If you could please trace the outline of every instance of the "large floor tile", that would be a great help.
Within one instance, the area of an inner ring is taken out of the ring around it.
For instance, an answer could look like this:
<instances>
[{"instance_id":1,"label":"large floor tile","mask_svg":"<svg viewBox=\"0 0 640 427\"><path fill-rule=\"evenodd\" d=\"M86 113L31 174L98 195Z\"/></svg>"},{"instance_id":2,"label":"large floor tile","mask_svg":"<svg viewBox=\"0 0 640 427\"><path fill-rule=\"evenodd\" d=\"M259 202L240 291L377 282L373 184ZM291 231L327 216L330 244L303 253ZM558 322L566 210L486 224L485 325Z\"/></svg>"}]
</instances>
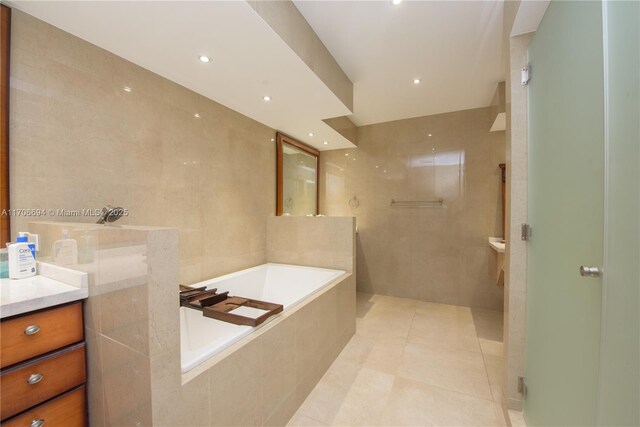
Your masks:
<instances>
[{"instance_id":1,"label":"large floor tile","mask_svg":"<svg viewBox=\"0 0 640 427\"><path fill-rule=\"evenodd\" d=\"M505 424L499 404L489 401L414 381L398 378L395 382L378 425L394 426L504 426Z\"/></svg>"},{"instance_id":2,"label":"large floor tile","mask_svg":"<svg viewBox=\"0 0 640 427\"><path fill-rule=\"evenodd\" d=\"M368 300L373 303L378 307L384 307L390 309L409 311L414 311L421 302L417 300L412 299L395 297L376 294L373 294Z\"/></svg>"},{"instance_id":3,"label":"large floor tile","mask_svg":"<svg viewBox=\"0 0 640 427\"><path fill-rule=\"evenodd\" d=\"M511 422L512 427L527 427L527 425L522 412L520 411L512 410L508 410L508 414Z\"/></svg>"},{"instance_id":4,"label":"large floor tile","mask_svg":"<svg viewBox=\"0 0 640 427\"><path fill-rule=\"evenodd\" d=\"M504 375L504 358L500 356L496 356L485 354L483 356L493 398L494 402L501 402L503 393L502 391Z\"/></svg>"},{"instance_id":5,"label":"large floor tile","mask_svg":"<svg viewBox=\"0 0 640 427\"><path fill-rule=\"evenodd\" d=\"M325 374L320 381L302 404L296 413L312 418L330 426L338 413L352 386L359 374L361 367L352 363L336 360Z\"/></svg>"},{"instance_id":6,"label":"large floor tile","mask_svg":"<svg viewBox=\"0 0 640 427\"><path fill-rule=\"evenodd\" d=\"M428 346L409 342L405 347L398 369L398 376L474 396L486 399L493 399L483 359L480 353L442 348L435 346Z\"/></svg>"},{"instance_id":7,"label":"large floor tile","mask_svg":"<svg viewBox=\"0 0 640 427\"><path fill-rule=\"evenodd\" d=\"M499 341L487 340L488 339L479 338L479 341L482 353L493 356L503 357L503 343Z\"/></svg>"},{"instance_id":8,"label":"large floor tile","mask_svg":"<svg viewBox=\"0 0 640 427\"><path fill-rule=\"evenodd\" d=\"M303 415L299 413L296 413L287 424L287 427L306 427L327 426L323 423L307 416Z\"/></svg>"},{"instance_id":9,"label":"large floor tile","mask_svg":"<svg viewBox=\"0 0 640 427\"><path fill-rule=\"evenodd\" d=\"M395 380L395 376L367 368L363 368L349 390L339 410L334 417L332 424L339 426L369 426L376 425L381 418L383 409L390 395Z\"/></svg>"},{"instance_id":10,"label":"large floor tile","mask_svg":"<svg viewBox=\"0 0 640 427\"><path fill-rule=\"evenodd\" d=\"M398 362L401 359L406 339L401 337L393 337L382 343L374 339L356 333L340 354L338 359L371 369L391 374L395 374L397 370Z\"/></svg>"},{"instance_id":11,"label":"large floor tile","mask_svg":"<svg viewBox=\"0 0 640 427\"><path fill-rule=\"evenodd\" d=\"M496 341L503 341L503 312L499 311L475 308L471 309L478 336L480 338Z\"/></svg>"},{"instance_id":12,"label":"large floor tile","mask_svg":"<svg viewBox=\"0 0 640 427\"><path fill-rule=\"evenodd\" d=\"M439 310L435 312L416 312L411 325L408 336L408 341L433 347L476 352L480 353L480 347L473 322L470 313L463 311L465 310Z\"/></svg>"},{"instance_id":13,"label":"large floor tile","mask_svg":"<svg viewBox=\"0 0 640 427\"><path fill-rule=\"evenodd\" d=\"M409 334L414 316L414 311L410 311L390 309L386 307L372 307L364 318L360 319L356 319L356 329L359 334L378 341L385 344L387 340L392 340L397 337L406 338Z\"/></svg>"}]
</instances>

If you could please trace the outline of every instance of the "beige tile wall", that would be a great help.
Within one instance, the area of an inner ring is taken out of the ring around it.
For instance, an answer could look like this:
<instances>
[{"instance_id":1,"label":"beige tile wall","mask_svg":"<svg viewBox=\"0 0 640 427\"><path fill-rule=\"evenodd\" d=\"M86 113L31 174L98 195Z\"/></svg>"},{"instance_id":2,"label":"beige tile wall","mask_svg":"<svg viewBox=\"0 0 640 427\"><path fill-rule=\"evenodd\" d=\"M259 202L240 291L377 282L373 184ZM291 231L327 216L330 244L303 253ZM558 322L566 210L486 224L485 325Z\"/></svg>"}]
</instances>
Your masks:
<instances>
[{"instance_id":1,"label":"beige tile wall","mask_svg":"<svg viewBox=\"0 0 640 427\"><path fill-rule=\"evenodd\" d=\"M502 310L504 289L495 285L495 253L488 247L487 238L501 234L501 188L499 164L505 161L505 132L489 132L492 118L488 107L365 126L358 129L359 148L324 152L321 156L320 207L323 214L334 216L354 215L357 219L357 285L361 291L453 304ZM390 208L390 200L430 200L443 197L445 208Z\"/></svg>"},{"instance_id":2,"label":"beige tile wall","mask_svg":"<svg viewBox=\"0 0 640 427\"><path fill-rule=\"evenodd\" d=\"M69 34L14 9L12 29L10 145L11 199L13 208L75 209L100 208L105 204L120 205L130 210L130 215L117 223L177 227L180 234L180 281L190 283L262 263L265 259L266 228L265 217L274 214L275 186L275 151L273 130ZM94 222L94 217L47 216L43 218L14 217L11 224L14 234L24 229L29 221L40 220ZM124 86L132 87L132 92L123 91Z\"/></svg>"},{"instance_id":3,"label":"beige tile wall","mask_svg":"<svg viewBox=\"0 0 640 427\"><path fill-rule=\"evenodd\" d=\"M344 270L356 274L355 265L355 222L353 217L295 217L282 216L267 218L267 262L301 265Z\"/></svg>"}]
</instances>

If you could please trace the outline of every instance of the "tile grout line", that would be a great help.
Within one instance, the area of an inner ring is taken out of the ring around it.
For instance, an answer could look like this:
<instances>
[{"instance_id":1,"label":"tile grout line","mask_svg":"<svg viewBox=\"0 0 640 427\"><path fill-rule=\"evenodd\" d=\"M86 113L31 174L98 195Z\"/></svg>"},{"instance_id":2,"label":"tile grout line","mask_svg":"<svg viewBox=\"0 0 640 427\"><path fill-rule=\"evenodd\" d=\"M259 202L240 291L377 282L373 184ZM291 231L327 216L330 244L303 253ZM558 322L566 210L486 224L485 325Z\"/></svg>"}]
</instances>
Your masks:
<instances>
[{"instance_id":1,"label":"tile grout line","mask_svg":"<svg viewBox=\"0 0 640 427\"><path fill-rule=\"evenodd\" d=\"M404 342L402 348L402 353L399 358L402 358L404 354L406 346L408 342L410 333L413 326L414 320L416 316L417 312L417 308L413 308L413 314L411 320L406 337L405 336Z\"/></svg>"},{"instance_id":2,"label":"tile grout line","mask_svg":"<svg viewBox=\"0 0 640 427\"><path fill-rule=\"evenodd\" d=\"M419 383L430 387L435 388L446 391L452 393L458 394L463 396L470 397L488 402L496 405L500 405L500 403L493 400L493 398L489 399L472 394L465 392L448 388L440 385L436 385L418 380L413 379L409 379L401 377L403 379Z\"/></svg>"},{"instance_id":3,"label":"tile grout line","mask_svg":"<svg viewBox=\"0 0 640 427\"><path fill-rule=\"evenodd\" d=\"M488 370L484 352L481 345L479 336L478 336L474 318L472 317L472 321L476 335L476 338L478 342L478 345L480 349L480 353L482 357L485 374L489 387L490 392L492 397L492 402L495 402L496 397L494 394L493 388L491 386L491 381L488 374Z\"/></svg>"}]
</instances>

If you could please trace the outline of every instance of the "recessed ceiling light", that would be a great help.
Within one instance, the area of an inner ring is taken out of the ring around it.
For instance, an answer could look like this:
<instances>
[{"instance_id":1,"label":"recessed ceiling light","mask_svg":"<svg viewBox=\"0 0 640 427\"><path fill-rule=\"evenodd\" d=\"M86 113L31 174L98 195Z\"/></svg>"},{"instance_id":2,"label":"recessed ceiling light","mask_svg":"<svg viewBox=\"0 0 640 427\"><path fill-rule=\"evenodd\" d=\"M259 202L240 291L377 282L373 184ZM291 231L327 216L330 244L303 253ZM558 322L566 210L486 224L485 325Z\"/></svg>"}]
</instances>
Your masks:
<instances>
[{"instance_id":1,"label":"recessed ceiling light","mask_svg":"<svg viewBox=\"0 0 640 427\"><path fill-rule=\"evenodd\" d=\"M124 91L128 92L132 92L132 88L128 86L124 86L123 89Z\"/></svg>"},{"instance_id":2,"label":"recessed ceiling light","mask_svg":"<svg viewBox=\"0 0 640 427\"><path fill-rule=\"evenodd\" d=\"M276 140L273 138L271 138L271 142L274 142Z\"/></svg>"},{"instance_id":3,"label":"recessed ceiling light","mask_svg":"<svg viewBox=\"0 0 640 427\"><path fill-rule=\"evenodd\" d=\"M211 60L208 56L202 55L200 56L199 57L200 61L204 63L209 63Z\"/></svg>"},{"instance_id":4,"label":"recessed ceiling light","mask_svg":"<svg viewBox=\"0 0 640 427\"><path fill-rule=\"evenodd\" d=\"M313 132L309 132L308 135L308 136L313 137L314 135L314 133Z\"/></svg>"},{"instance_id":5,"label":"recessed ceiling light","mask_svg":"<svg viewBox=\"0 0 640 427\"><path fill-rule=\"evenodd\" d=\"M196 118L200 118L201 117L199 113L195 113L194 116Z\"/></svg>"},{"instance_id":6,"label":"recessed ceiling light","mask_svg":"<svg viewBox=\"0 0 640 427\"><path fill-rule=\"evenodd\" d=\"M413 81L413 83L417 85L418 84L420 84L421 80L422 79L416 78Z\"/></svg>"},{"instance_id":7,"label":"recessed ceiling light","mask_svg":"<svg viewBox=\"0 0 640 427\"><path fill-rule=\"evenodd\" d=\"M398 5L403 1L401 0L392 0L392 4L394 5Z\"/></svg>"},{"instance_id":8,"label":"recessed ceiling light","mask_svg":"<svg viewBox=\"0 0 640 427\"><path fill-rule=\"evenodd\" d=\"M267 102L271 100L271 97L267 95L265 95L264 97L263 95L263 100Z\"/></svg>"},{"instance_id":9,"label":"recessed ceiling light","mask_svg":"<svg viewBox=\"0 0 640 427\"><path fill-rule=\"evenodd\" d=\"M432 134L428 134L428 137L432 137Z\"/></svg>"},{"instance_id":10,"label":"recessed ceiling light","mask_svg":"<svg viewBox=\"0 0 640 427\"><path fill-rule=\"evenodd\" d=\"M378 164L377 166L376 164L375 168L379 168Z\"/></svg>"},{"instance_id":11,"label":"recessed ceiling light","mask_svg":"<svg viewBox=\"0 0 640 427\"><path fill-rule=\"evenodd\" d=\"M349 153L345 153L345 156L349 156Z\"/></svg>"},{"instance_id":12,"label":"recessed ceiling light","mask_svg":"<svg viewBox=\"0 0 640 427\"><path fill-rule=\"evenodd\" d=\"M323 141L324 146L325 145L328 145L330 143L327 141Z\"/></svg>"}]
</instances>

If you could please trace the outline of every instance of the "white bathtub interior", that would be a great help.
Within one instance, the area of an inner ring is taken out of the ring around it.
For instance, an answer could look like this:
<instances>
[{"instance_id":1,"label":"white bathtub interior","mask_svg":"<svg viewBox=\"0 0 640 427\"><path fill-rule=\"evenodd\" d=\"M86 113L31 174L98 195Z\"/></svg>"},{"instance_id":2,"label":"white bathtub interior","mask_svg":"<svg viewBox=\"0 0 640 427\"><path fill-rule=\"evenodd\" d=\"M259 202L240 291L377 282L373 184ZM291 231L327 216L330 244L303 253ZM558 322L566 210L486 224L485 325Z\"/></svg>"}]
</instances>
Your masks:
<instances>
[{"instance_id":1,"label":"white bathtub interior","mask_svg":"<svg viewBox=\"0 0 640 427\"><path fill-rule=\"evenodd\" d=\"M326 286L345 272L340 270L325 269L321 268L269 263L191 285L194 287L205 286L209 289L217 288L219 292L229 291L229 295L245 297L284 305L286 311ZM241 326L205 317L197 310L180 307L181 369L183 374L248 335L256 329L248 326Z\"/></svg>"}]
</instances>

